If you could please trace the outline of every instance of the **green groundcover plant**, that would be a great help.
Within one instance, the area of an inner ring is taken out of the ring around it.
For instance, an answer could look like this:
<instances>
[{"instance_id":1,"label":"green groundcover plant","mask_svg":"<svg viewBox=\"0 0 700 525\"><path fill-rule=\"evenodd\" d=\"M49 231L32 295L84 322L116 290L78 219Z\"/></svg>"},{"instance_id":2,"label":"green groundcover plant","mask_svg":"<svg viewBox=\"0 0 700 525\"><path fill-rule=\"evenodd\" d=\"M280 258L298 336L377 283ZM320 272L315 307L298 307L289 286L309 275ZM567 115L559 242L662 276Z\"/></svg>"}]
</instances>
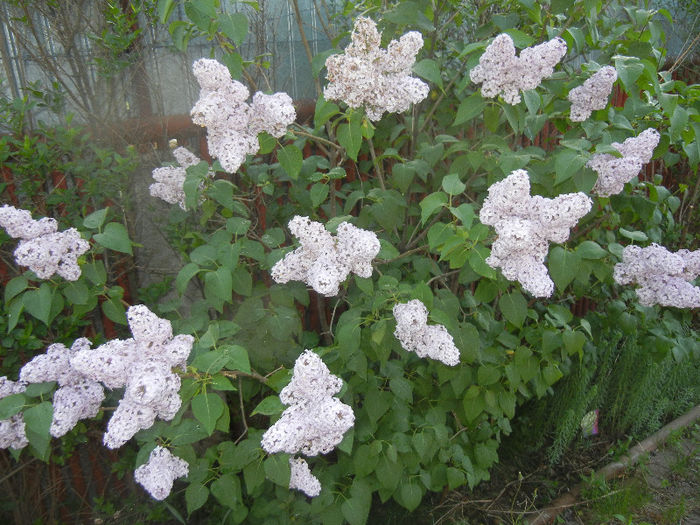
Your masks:
<instances>
[{"instance_id":1,"label":"green groundcover plant","mask_svg":"<svg viewBox=\"0 0 700 525\"><path fill-rule=\"evenodd\" d=\"M84 316L100 303L114 321L128 327L123 340L58 339L0 384L0 445L49 458L51 437L63 437L79 420L93 418L108 398L104 444L112 449L136 443L135 479L158 501L169 497L171 512L226 523L284 523L301 519L324 523L366 523L373 502L393 500L412 511L427 493L478 485L497 461L499 445L524 401L548 395L552 386L600 345L613 324L639 324L638 336L662 359L670 354L679 362L699 359L691 309L700 307L700 251L692 251L695 236L679 218L692 220L694 192L688 185L666 188L660 171L675 167L694 182L700 158L698 91L664 71L662 20L671 14L617 1L496 2L469 10L455 1L365 2L346 8L354 22L337 49L313 59L314 72L326 81L309 125L297 124L289 95L251 93L239 79L248 65L236 51L248 31L245 16L220 13L218 1L183 2L189 20L169 23L175 46L184 49L191 38L206 37L221 44L217 57L197 60L192 69L202 91L192 110L193 123L206 127L211 165L183 148L174 149L175 164L154 170L151 194L168 213L168 233L184 264L174 280L176 299L124 306L119 286L109 288L100 252L133 252L126 228L104 207L60 229L54 220L7 204L0 208L0 219L18 266L29 268L5 285L8 332L35 319L49 327L57 316ZM159 1L154 14L167 24L176 1Z\"/></svg>"}]
</instances>

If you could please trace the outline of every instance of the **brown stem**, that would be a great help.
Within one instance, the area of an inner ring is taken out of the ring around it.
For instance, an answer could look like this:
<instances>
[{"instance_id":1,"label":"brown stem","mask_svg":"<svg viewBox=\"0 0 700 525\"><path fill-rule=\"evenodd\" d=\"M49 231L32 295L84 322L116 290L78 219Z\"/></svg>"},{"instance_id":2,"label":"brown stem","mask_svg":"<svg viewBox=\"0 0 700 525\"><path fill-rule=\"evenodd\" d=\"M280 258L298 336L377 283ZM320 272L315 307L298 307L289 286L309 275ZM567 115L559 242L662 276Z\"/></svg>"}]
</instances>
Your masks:
<instances>
[{"instance_id":1,"label":"brown stem","mask_svg":"<svg viewBox=\"0 0 700 525\"><path fill-rule=\"evenodd\" d=\"M299 8L297 0L292 0L292 5L294 9L297 24L302 42L310 65L312 64L313 55L303 27L303 22ZM314 81L317 95L321 93L320 81L315 76Z\"/></svg>"},{"instance_id":2,"label":"brown stem","mask_svg":"<svg viewBox=\"0 0 700 525\"><path fill-rule=\"evenodd\" d=\"M378 177L381 188L386 191L386 187L384 179L383 170L380 162L377 158L374 147L373 142L371 138L369 138L368 141L371 156L376 173Z\"/></svg>"},{"instance_id":3,"label":"brown stem","mask_svg":"<svg viewBox=\"0 0 700 525\"><path fill-rule=\"evenodd\" d=\"M219 372L226 377L238 379L242 377L246 377L258 380L258 381L267 384L267 378L253 371L249 373L244 372L240 371L229 371L223 370Z\"/></svg>"}]
</instances>

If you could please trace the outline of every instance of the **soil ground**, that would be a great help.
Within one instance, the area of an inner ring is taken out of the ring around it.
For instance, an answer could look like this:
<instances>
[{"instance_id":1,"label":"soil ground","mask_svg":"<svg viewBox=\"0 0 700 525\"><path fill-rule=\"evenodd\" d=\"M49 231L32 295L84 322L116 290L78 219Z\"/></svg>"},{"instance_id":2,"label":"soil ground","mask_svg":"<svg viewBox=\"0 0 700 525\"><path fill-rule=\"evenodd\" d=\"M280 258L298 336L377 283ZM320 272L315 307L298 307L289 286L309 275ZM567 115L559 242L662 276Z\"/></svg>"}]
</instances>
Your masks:
<instances>
[{"instance_id":1,"label":"soil ground","mask_svg":"<svg viewBox=\"0 0 700 525\"><path fill-rule=\"evenodd\" d=\"M577 484L583 482L583 489L578 502L560 514L555 523L569 525L610 524L641 525L700 525L700 424L696 424L672 435L660 448L626 471L621 478L607 481L595 478L595 471L622 455L635 444L606 441L602 439L587 441L570 453L559 465L550 466L535 457L521 459L519 464L513 461L504 461L492 471L492 481L481 485L472 493L457 492L447 495L431 514L431 522L435 524L485 525L500 524L525 524L552 500L568 491Z\"/></svg>"}]
</instances>

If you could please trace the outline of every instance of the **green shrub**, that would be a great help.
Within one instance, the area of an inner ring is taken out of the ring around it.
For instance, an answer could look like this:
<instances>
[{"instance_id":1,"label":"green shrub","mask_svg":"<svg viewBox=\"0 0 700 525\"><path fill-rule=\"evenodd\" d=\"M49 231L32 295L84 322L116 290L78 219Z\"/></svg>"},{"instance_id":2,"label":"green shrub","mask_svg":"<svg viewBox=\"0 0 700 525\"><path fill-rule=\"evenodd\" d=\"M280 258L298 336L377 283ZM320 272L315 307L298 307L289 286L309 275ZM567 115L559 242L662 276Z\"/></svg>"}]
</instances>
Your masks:
<instances>
[{"instance_id":1,"label":"green shrub","mask_svg":"<svg viewBox=\"0 0 700 525\"><path fill-rule=\"evenodd\" d=\"M176 333L193 334L194 344L180 392L183 406L171 422L160 421L135 436L140 449L135 465L143 464L157 444L166 447L190 464L183 498L172 498L169 509L215 522L285 523L302 519L325 523L367 523L373 502L393 500L410 511L416 508L427 493L478 485L497 461L499 445L524 402L554 393L553 387L567 374L567 388L589 385L597 370L612 371L599 393L610 397L611 416L621 427L630 423L621 403L651 404L616 382L627 374L644 383L668 355L683 363L698 361L689 314L667 308L639 306L634 291L614 284L612 273L626 243L692 244L694 237L675 216L682 202L656 173L631 182L619 196L599 197L564 244L550 247L547 265L557 291L548 299L536 299L486 263L494 238L493 229L479 222L478 213L489 187L518 169L527 169L534 194L551 198L566 193L591 193L597 174L585 165L594 153L615 153L610 146L653 126L661 135L652 170L676 166L698 173L697 90L661 71L664 55L658 12L617 2L512 2L488 4L475 13L461 13L459 3L418 1L387 6L380 2L358 3L356 9L380 21L385 42L417 28L426 42L413 71L432 86L428 98L404 114L389 114L373 123L364 113L318 97L312 126L293 125L281 141L261 134L259 155L249 158L237 175L210 174L204 161L188 168L184 188L188 211L172 205L168 217L171 240L185 263L174 282L182 299L148 306L171 319ZM355 424L334 452L311 461L323 488L319 496L310 500L288 489L290 474L287 454L266 455L260 447L261 435L284 410L278 394L289 381L295 358L311 347L345 384L338 397L354 409ZM286 226L295 215L310 217L332 232L344 221L377 233L381 246L370 278L349 277L335 297L324 297L298 282L274 284L269 271L295 243ZM506 31L520 49L561 35L570 50L555 73L515 105L483 97L469 75L492 36ZM394 305L419 298L430 312L429 323L444 325L460 351L460 365L453 367L405 351L394 336ZM184 3L189 21L169 25L177 48L186 48L189 37L202 35L225 44L223 60L236 77L245 64L235 50L243 30L212 1ZM625 104L610 104L579 125L568 121L567 94L602 64L614 64ZM88 304L102 293L104 313L123 319L120 290L106 287L98 259L82 265ZM132 250L117 223L106 223L98 210L83 222L98 249ZM618 353L631 360L640 346L654 358L642 372L612 365ZM593 402L579 395L561 406L562 422L568 425ZM158 2L162 22L166 22L174 2ZM64 295L66 282L48 284L48 294ZM581 312L581 305L595 303L608 313Z\"/></svg>"}]
</instances>

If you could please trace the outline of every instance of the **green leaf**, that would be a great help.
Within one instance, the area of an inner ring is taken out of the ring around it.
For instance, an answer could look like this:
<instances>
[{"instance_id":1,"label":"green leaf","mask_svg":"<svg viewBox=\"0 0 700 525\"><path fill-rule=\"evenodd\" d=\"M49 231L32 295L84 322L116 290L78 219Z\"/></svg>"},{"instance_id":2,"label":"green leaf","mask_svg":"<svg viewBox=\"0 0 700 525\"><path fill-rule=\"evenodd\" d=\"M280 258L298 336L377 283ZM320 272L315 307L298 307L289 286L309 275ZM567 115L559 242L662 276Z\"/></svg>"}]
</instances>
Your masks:
<instances>
[{"instance_id":1,"label":"green leaf","mask_svg":"<svg viewBox=\"0 0 700 525\"><path fill-rule=\"evenodd\" d=\"M212 434L216 425L216 421L220 418L224 411L224 402L219 395L212 393L203 393L194 397L191 402L191 405L194 416L201 422L208 435Z\"/></svg>"},{"instance_id":2,"label":"green leaf","mask_svg":"<svg viewBox=\"0 0 700 525\"><path fill-rule=\"evenodd\" d=\"M495 279L497 275L496 270L494 269L486 263L486 259L490 255L490 251L485 247L481 245L476 245L469 253L468 260L470 267L478 274L489 279Z\"/></svg>"},{"instance_id":3,"label":"green leaf","mask_svg":"<svg viewBox=\"0 0 700 525\"><path fill-rule=\"evenodd\" d=\"M24 296L20 296L9 303L7 321L8 321L7 330L7 334L11 333L14 329L19 321L20 316L24 308Z\"/></svg>"},{"instance_id":4,"label":"green leaf","mask_svg":"<svg viewBox=\"0 0 700 525\"><path fill-rule=\"evenodd\" d=\"M517 291L516 291L503 295L499 300L499 307L505 319L518 327L521 327L527 315L527 302L521 293Z\"/></svg>"},{"instance_id":5,"label":"green leaf","mask_svg":"<svg viewBox=\"0 0 700 525\"><path fill-rule=\"evenodd\" d=\"M399 503L410 512L416 509L420 503L423 495L423 493L419 485L410 481L404 481L401 484L399 491Z\"/></svg>"},{"instance_id":6,"label":"green leaf","mask_svg":"<svg viewBox=\"0 0 700 525\"><path fill-rule=\"evenodd\" d=\"M450 195L458 195L462 193L466 189L466 184L461 181L458 174L449 174L442 178L442 188Z\"/></svg>"},{"instance_id":7,"label":"green leaf","mask_svg":"<svg viewBox=\"0 0 700 525\"><path fill-rule=\"evenodd\" d=\"M499 369L493 366L489 365L483 365L478 368L477 374L477 380L479 385L483 386L487 386L495 383L501 378L501 373Z\"/></svg>"},{"instance_id":8,"label":"green leaf","mask_svg":"<svg viewBox=\"0 0 700 525\"><path fill-rule=\"evenodd\" d=\"M517 29L510 29L510 28L503 31L511 37L515 46L520 49L526 48L531 46L535 41L533 37Z\"/></svg>"},{"instance_id":9,"label":"green leaf","mask_svg":"<svg viewBox=\"0 0 700 525\"><path fill-rule=\"evenodd\" d=\"M222 266L215 271L206 273L204 277L205 283L205 293L207 297L215 297L225 302L232 302L232 275L229 269Z\"/></svg>"},{"instance_id":10,"label":"green leaf","mask_svg":"<svg viewBox=\"0 0 700 525\"><path fill-rule=\"evenodd\" d=\"M478 386L472 385L463 399L463 408L466 416L469 421L473 421L483 412L486 407L483 394L481 394Z\"/></svg>"},{"instance_id":11,"label":"green leaf","mask_svg":"<svg viewBox=\"0 0 700 525\"><path fill-rule=\"evenodd\" d=\"M231 182L223 179L219 179L214 181L210 187L208 188L207 195L215 200L226 209L233 210L235 205L233 197L235 188Z\"/></svg>"},{"instance_id":12,"label":"green leaf","mask_svg":"<svg viewBox=\"0 0 700 525\"><path fill-rule=\"evenodd\" d=\"M158 0L156 10L157 8L157 17L161 24L165 24L169 18L175 5L175 0Z\"/></svg>"},{"instance_id":13,"label":"green leaf","mask_svg":"<svg viewBox=\"0 0 700 525\"><path fill-rule=\"evenodd\" d=\"M201 353L194 359L191 365L201 372L205 372L209 374L214 374L221 370L228 362L230 357L226 351L222 348Z\"/></svg>"},{"instance_id":14,"label":"green leaf","mask_svg":"<svg viewBox=\"0 0 700 525\"><path fill-rule=\"evenodd\" d=\"M176 278L175 284L177 290L180 295L184 294L185 291L189 282L194 276L198 274L201 269L197 264L193 263L187 263L179 272Z\"/></svg>"},{"instance_id":15,"label":"green leaf","mask_svg":"<svg viewBox=\"0 0 700 525\"><path fill-rule=\"evenodd\" d=\"M20 393L16 394L12 394L0 399L0 421L7 419L20 412L26 403L26 399L24 395Z\"/></svg>"},{"instance_id":16,"label":"green leaf","mask_svg":"<svg viewBox=\"0 0 700 525\"><path fill-rule=\"evenodd\" d=\"M23 412L24 417L26 434L30 443L39 453L43 458L48 452L51 438L49 432L53 417L53 407L50 402L46 401L32 407Z\"/></svg>"},{"instance_id":17,"label":"green leaf","mask_svg":"<svg viewBox=\"0 0 700 525\"><path fill-rule=\"evenodd\" d=\"M562 335L563 343L566 350L569 355L576 354L582 355L583 347L586 341L586 338L584 334L578 331L566 330Z\"/></svg>"},{"instance_id":18,"label":"green leaf","mask_svg":"<svg viewBox=\"0 0 700 525\"><path fill-rule=\"evenodd\" d=\"M102 312L107 316L107 318L116 323L123 325L127 325L127 322L125 309L120 297L111 297L107 300L101 303Z\"/></svg>"},{"instance_id":19,"label":"green leaf","mask_svg":"<svg viewBox=\"0 0 700 525\"><path fill-rule=\"evenodd\" d=\"M23 294L22 299L25 311L48 326L50 317L53 292L49 284L47 283L42 283L39 289L27 291Z\"/></svg>"},{"instance_id":20,"label":"green leaf","mask_svg":"<svg viewBox=\"0 0 700 525\"><path fill-rule=\"evenodd\" d=\"M130 254L133 255L132 248L132 244L127 231L123 224L114 222L106 224L103 233L95 234L93 237L97 243L104 247L112 250Z\"/></svg>"},{"instance_id":21,"label":"green leaf","mask_svg":"<svg viewBox=\"0 0 700 525\"><path fill-rule=\"evenodd\" d=\"M323 97L319 97L317 101L315 109L314 122L315 127L318 128L322 126L331 118L340 112L339 107L334 103L326 101Z\"/></svg>"},{"instance_id":22,"label":"green leaf","mask_svg":"<svg viewBox=\"0 0 700 525\"><path fill-rule=\"evenodd\" d=\"M187 445L201 440L207 437L207 434L200 423L192 419L184 419L179 425L167 427L162 434L163 436L170 440L171 444L176 446L183 445Z\"/></svg>"},{"instance_id":23,"label":"green leaf","mask_svg":"<svg viewBox=\"0 0 700 525\"><path fill-rule=\"evenodd\" d=\"M443 87L443 84L440 67L436 61L427 58L420 61L413 66L413 72L422 78L436 84L442 91Z\"/></svg>"},{"instance_id":24,"label":"green leaf","mask_svg":"<svg viewBox=\"0 0 700 525\"><path fill-rule=\"evenodd\" d=\"M208 31L210 25L212 21L216 16L216 9L214 6L214 2L210 0L200 0L196 2L192 1L185 2L184 6L187 17L202 31Z\"/></svg>"},{"instance_id":25,"label":"green leaf","mask_svg":"<svg viewBox=\"0 0 700 525\"><path fill-rule=\"evenodd\" d=\"M220 30L230 39L234 42L236 46L240 46L246 38L249 30L248 19L246 15L242 13L232 13L230 14L220 14L218 18Z\"/></svg>"},{"instance_id":26,"label":"green leaf","mask_svg":"<svg viewBox=\"0 0 700 525\"><path fill-rule=\"evenodd\" d=\"M34 383L27 385L24 395L30 397L38 397L53 391L56 385L56 383L52 381L48 382Z\"/></svg>"},{"instance_id":27,"label":"green leaf","mask_svg":"<svg viewBox=\"0 0 700 525\"><path fill-rule=\"evenodd\" d=\"M99 260L95 260L87 263L82 266L82 273L95 285L100 287L104 285L106 281L106 270L103 262Z\"/></svg>"},{"instance_id":28,"label":"green leaf","mask_svg":"<svg viewBox=\"0 0 700 525\"><path fill-rule=\"evenodd\" d=\"M172 40L177 50L183 52L187 50L188 42L191 36L191 32L189 30L189 23L182 20L177 20L169 23L168 29Z\"/></svg>"},{"instance_id":29,"label":"green leaf","mask_svg":"<svg viewBox=\"0 0 700 525\"><path fill-rule=\"evenodd\" d=\"M547 385L550 386L559 380L563 375L556 364L548 364L542 371L543 377Z\"/></svg>"},{"instance_id":30,"label":"green leaf","mask_svg":"<svg viewBox=\"0 0 700 525\"><path fill-rule=\"evenodd\" d=\"M250 373L251 369L247 350L243 347L238 345L225 345L220 347L220 350L224 351L228 357L228 360L225 366L230 370L238 370L246 373Z\"/></svg>"},{"instance_id":31,"label":"green leaf","mask_svg":"<svg viewBox=\"0 0 700 525\"><path fill-rule=\"evenodd\" d=\"M90 294L88 288L82 280L68 283L62 290L63 295L67 298L71 304L82 305L87 304L90 298Z\"/></svg>"},{"instance_id":32,"label":"green leaf","mask_svg":"<svg viewBox=\"0 0 700 525\"><path fill-rule=\"evenodd\" d=\"M282 487L288 488L290 479L290 469L288 455L284 454L275 454L268 457L263 463L265 478Z\"/></svg>"},{"instance_id":33,"label":"green leaf","mask_svg":"<svg viewBox=\"0 0 700 525\"><path fill-rule=\"evenodd\" d=\"M509 418L513 418L515 414L516 398L515 394L507 391L502 391L498 393L498 399L499 405L505 414Z\"/></svg>"},{"instance_id":34,"label":"green leaf","mask_svg":"<svg viewBox=\"0 0 700 525\"><path fill-rule=\"evenodd\" d=\"M200 483L191 483L187 488L185 492L185 497L188 515L190 514L203 506L206 502L209 496L209 489Z\"/></svg>"},{"instance_id":35,"label":"green leaf","mask_svg":"<svg viewBox=\"0 0 700 525\"><path fill-rule=\"evenodd\" d=\"M234 291L239 294L247 297L252 294L252 277L249 271L244 267L238 266L233 272L231 276L232 278L232 286Z\"/></svg>"},{"instance_id":36,"label":"green leaf","mask_svg":"<svg viewBox=\"0 0 700 525\"><path fill-rule=\"evenodd\" d=\"M481 114L486 106L486 103L481 95L479 91L478 91L461 101L459 108L458 108L456 116L452 126L458 126L468 121Z\"/></svg>"},{"instance_id":37,"label":"green leaf","mask_svg":"<svg viewBox=\"0 0 700 525\"><path fill-rule=\"evenodd\" d=\"M99 229L103 225L110 207L107 207L102 209L95 211L88 215L83 221L83 227L91 229Z\"/></svg>"},{"instance_id":38,"label":"green leaf","mask_svg":"<svg viewBox=\"0 0 700 525\"><path fill-rule=\"evenodd\" d=\"M293 144L289 144L280 148L278 151L277 156L280 164L291 179L296 180L301 170L303 162L303 158L301 150Z\"/></svg>"},{"instance_id":39,"label":"green leaf","mask_svg":"<svg viewBox=\"0 0 700 525\"><path fill-rule=\"evenodd\" d=\"M310 196L313 208L316 208L325 201L329 193L329 186L326 184L320 183L316 183L311 186L310 192Z\"/></svg>"},{"instance_id":40,"label":"green leaf","mask_svg":"<svg viewBox=\"0 0 700 525\"><path fill-rule=\"evenodd\" d=\"M251 416L258 414L266 415L270 416L279 414L283 412L285 408L277 396L269 396L261 401L255 408L251 414Z\"/></svg>"},{"instance_id":41,"label":"green leaf","mask_svg":"<svg viewBox=\"0 0 700 525\"><path fill-rule=\"evenodd\" d=\"M583 242L576 248L576 252L581 258L586 259L600 259L608 255L606 250L605 250L596 242L587 240Z\"/></svg>"},{"instance_id":42,"label":"green leaf","mask_svg":"<svg viewBox=\"0 0 700 525\"><path fill-rule=\"evenodd\" d=\"M364 525L367 521L371 504L371 495L372 491L364 480L356 477L350 490L350 497L341 504L341 511L345 519L352 525Z\"/></svg>"},{"instance_id":43,"label":"green leaf","mask_svg":"<svg viewBox=\"0 0 700 525\"><path fill-rule=\"evenodd\" d=\"M4 300L7 303L13 298L23 291L27 288L29 284L27 279L23 276L19 276L10 280L5 286Z\"/></svg>"},{"instance_id":44,"label":"green leaf","mask_svg":"<svg viewBox=\"0 0 700 525\"><path fill-rule=\"evenodd\" d=\"M241 486L239 477L228 474L224 474L214 481L211 485L211 493L221 504L230 508L234 508L239 505L242 501Z\"/></svg>"},{"instance_id":45,"label":"green leaf","mask_svg":"<svg viewBox=\"0 0 700 525\"><path fill-rule=\"evenodd\" d=\"M251 225L251 220L239 217L232 217L227 220L226 225L226 229L227 231L236 235L243 235L247 233Z\"/></svg>"},{"instance_id":46,"label":"green leaf","mask_svg":"<svg viewBox=\"0 0 700 525\"><path fill-rule=\"evenodd\" d=\"M619 228L620 234L625 237L634 241L643 242L648 240L647 236L644 232L638 231L630 231L623 228Z\"/></svg>"},{"instance_id":47,"label":"green leaf","mask_svg":"<svg viewBox=\"0 0 700 525\"><path fill-rule=\"evenodd\" d=\"M558 246L550 250L549 261L549 268L552 279L560 291L563 291L574 279L579 268L580 258L578 254L574 252L570 252Z\"/></svg>"},{"instance_id":48,"label":"green leaf","mask_svg":"<svg viewBox=\"0 0 700 525\"><path fill-rule=\"evenodd\" d=\"M438 191L427 196L420 202L421 212L421 224L425 224L430 217L440 208L446 205L448 201L448 197L443 191Z\"/></svg>"},{"instance_id":49,"label":"green leaf","mask_svg":"<svg viewBox=\"0 0 700 525\"><path fill-rule=\"evenodd\" d=\"M555 154L555 185L559 184L573 177L586 163L586 159L583 155L573 150L567 149Z\"/></svg>"},{"instance_id":50,"label":"green leaf","mask_svg":"<svg viewBox=\"0 0 700 525\"><path fill-rule=\"evenodd\" d=\"M338 50L332 48L325 51L320 52L313 56L311 63L312 71L314 78L317 78L322 69L324 68L328 57L334 54L338 54ZM320 124L316 123L316 128L323 124Z\"/></svg>"},{"instance_id":51,"label":"green leaf","mask_svg":"<svg viewBox=\"0 0 700 525\"><path fill-rule=\"evenodd\" d=\"M627 92L636 96L638 96L638 89L636 85L636 81L644 71L644 66L637 57L628 57L617 55L614 57L615 63L615 67L620 78Z\"/></svg>"},{"instance_id":52,"label":"green leaf","mask_svg":"<svg viewBox=\"0 0 700 525\"><path fill-rule=\"evenodd\" d=\"M357 162L357 156L362 143L362 137L361 120L358 118L352 118L351 116L349 123L343 123L337 126L337 138L339 143L346 151L348 157Z\"/></svg>"},{"instance_id":53,"label":"green leaf","mask_svg":"<svg viewBox=\"0 0 700 525\"><path fill-rule=\"evenodd\" d=\"M470 228L472 224L475 217L474 209L472 205L468 203L461 203L457 208L451 207L450 209L451 213L461 221L463 226L468 229Z\"/></svg>"}]
</instances>

